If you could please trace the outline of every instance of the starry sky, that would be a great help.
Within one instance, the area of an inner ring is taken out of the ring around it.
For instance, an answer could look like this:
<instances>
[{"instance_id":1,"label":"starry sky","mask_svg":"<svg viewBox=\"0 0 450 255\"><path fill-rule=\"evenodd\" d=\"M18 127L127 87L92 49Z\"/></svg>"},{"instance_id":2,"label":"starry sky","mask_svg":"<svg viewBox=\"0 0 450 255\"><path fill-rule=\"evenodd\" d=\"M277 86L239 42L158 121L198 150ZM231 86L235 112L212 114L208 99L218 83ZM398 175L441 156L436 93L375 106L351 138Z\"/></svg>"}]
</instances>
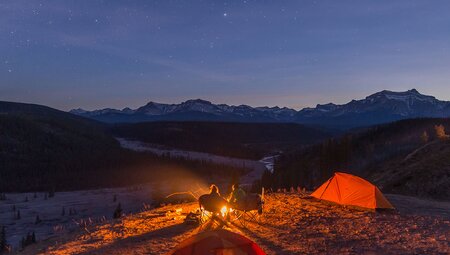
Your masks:
<instances>
[{"instance_id":1,"label":"starry sky","mask_svg":"<svg viewBox=\"0 0 450 255\"><path fill-rule=\"evenodd\" d=\"M363 0L293 1L194 1L114 1L82 0L66 1L0 0L0 100L37 103L65 110L81 107L85 109L137 107L151 101L166 103L177 103L189 99L201 98L215 103L244 104L255 106L285 106L298 109L320 103L345 103L384 89L399 91L415 88L421 93L433 95L442 100L450 100L450 0L390 0L368 1Z\"/></svg>"}]
</instances>

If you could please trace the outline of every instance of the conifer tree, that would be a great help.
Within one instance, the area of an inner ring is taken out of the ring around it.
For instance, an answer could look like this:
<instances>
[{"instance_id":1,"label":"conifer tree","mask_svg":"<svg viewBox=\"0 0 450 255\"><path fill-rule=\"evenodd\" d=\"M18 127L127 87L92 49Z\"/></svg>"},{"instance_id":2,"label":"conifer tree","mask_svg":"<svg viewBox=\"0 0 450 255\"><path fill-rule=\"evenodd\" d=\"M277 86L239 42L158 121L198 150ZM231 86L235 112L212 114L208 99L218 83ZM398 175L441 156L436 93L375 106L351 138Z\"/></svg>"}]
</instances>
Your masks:
<instances>
[{"instance_id":1,"label":"conifer tree","mask_svg":"<svg viewBox=\"0 0 450 255\"><path fill-rule=\"evenodd\" d=\"M31 233L27 233L26 237L22 237L21 243L21 247L24 248L29 245L35 243L36 243L36 236L34 231Z\"/></svg>"},{"instance_id":2,"label":"conifer tree","mask_svg":"<svg viewBox=\"0 0 450 255\"><path fill-rule=\"evenodd\" d=\"M113 218L116 219L121 217L122 216L122 212L121 203L119 203L115 210L113 214Z\"/></svg>"},{"instance_id":3,"label":"conifer tree","mask_svg":"<svg viewBox=\"0 0 450 255\"><path fill-rule=\"evenodd\" d=\"M7 244L6 235L6 231L4 226L2 226L2 228L0 230L0 254L4 253L4 252L8 251L8 247L9 245Z\"/></svg>"},{"instance_id":4,"label":"conifer tree","mask_svg":"<svg viewBox=\"0 0 450 255\"><path fill-rule=\"evenodd\" d=\"M421 136L421 139L423 143L427 143L429 141L429 137L427 131L424 131Z\"/></svg>"},{"instance_id":5,"label":"conifer tree","mask_svg":"<svg viewBox=\"0 0 450 255\"><path fill-rule=\"evenodd\" d=\"M35 220L35 224L39 224L41 221L40 217L38 216L40 215L37 215Z\"/></svg>"}]
</instances>

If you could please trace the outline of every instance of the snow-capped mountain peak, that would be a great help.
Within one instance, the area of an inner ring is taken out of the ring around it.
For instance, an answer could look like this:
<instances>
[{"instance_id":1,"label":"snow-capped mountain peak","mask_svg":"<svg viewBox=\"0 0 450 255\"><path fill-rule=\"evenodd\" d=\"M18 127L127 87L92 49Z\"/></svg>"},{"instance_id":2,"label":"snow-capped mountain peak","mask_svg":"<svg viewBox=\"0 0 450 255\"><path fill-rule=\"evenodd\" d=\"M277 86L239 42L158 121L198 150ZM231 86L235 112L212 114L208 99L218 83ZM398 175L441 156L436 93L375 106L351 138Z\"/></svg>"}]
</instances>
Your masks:
<instances>
[{"instance_id":1,"label":"snow-capped mountain peak","mask_svg":"<svg viewBox=\"0 0 450 255\"><path fill-rule=\"evenodd\" d=\"M215 105L208 101L200 99L195 99L191 100L188 100L180 104L176 107L175 111L193 111L211 113L217 112L219 108Z\"/></svg>"},{"instance_id":2,"label":"snow-capped mountain peak","mask_svg":"<svg viewBox=\"0 0 450 255\"><path fill-rule=\"evenodd\" d=\"M76 108L78 109L73 109L69 111L70 113L78 115L82 115L88 113L88 111L81 108Z\"/></svg>"},{"instance_id":3,"label":"snow-capped mountain peak","mask_svg":"<svg viewBox=\"0 0 450 255\"><path fill-rule=\"evenodd\" d=\"M332 104L318 105L314 108L307 108L300 111L296 116L296 121L306 123L323 124L341 126L363 126L393 121L407 118L426 117L443 117L450 116L450 102L441 101L432 96L424 95L420 93L415 89L402 92L397 92L385 90L375 93L360 100L353 100L347 104L339 105Z\"/></svg>"},{"instance_id":4,"label":"snow-capped mountain peak","mask_svg":"<svg viewBox=\"0 0 450 255\"><path fill-rule=\"evenodd\" d=\"M134 110L129 108L119 110L107 108L100 110L88 111L81 109L73 109L71 113L107 122L131 122L173 120L231 121L246 122L289 122L342 127L352 127L376 124L408 118L425 117L450 117L450 102L441 101L432 96L424 95L413 89L402 92L397 92L386 90L375 93L359 100L353 100L345 104L340 105L331 103L319 104L311 108L305 108L299 111L285 107L281 108L277 106L271 107L266 106L258 107L253 107L246 105L239 105L215 104L202 99L191 99L178 104L167 104L151 102Z\"/></svg>"}]
</instances>

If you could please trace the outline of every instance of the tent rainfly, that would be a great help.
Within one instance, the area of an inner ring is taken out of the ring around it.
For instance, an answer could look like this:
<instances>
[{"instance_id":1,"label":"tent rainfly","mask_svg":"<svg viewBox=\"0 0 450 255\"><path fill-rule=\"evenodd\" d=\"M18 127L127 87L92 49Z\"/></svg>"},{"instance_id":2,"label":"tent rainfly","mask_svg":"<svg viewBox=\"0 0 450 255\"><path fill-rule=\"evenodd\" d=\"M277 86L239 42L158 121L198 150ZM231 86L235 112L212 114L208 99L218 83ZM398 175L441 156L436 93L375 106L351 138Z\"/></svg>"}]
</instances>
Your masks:
<instances>
[{"instance_id":1,"label":"tent rainfly","mask_svg":"<svg viewBox=\"0 0 450 255\"><path fill-rule=\"evenodd\" d=\"M389 209L395 209L389 201L388 201L377 187L366 180L356 176L349 174L337 172L333 176L312 193L311 196L320 199L340 204L360 207L372 209L380 209L384 208Z\"/></svg>"},{"instance_id":2,"label":"tent rainfly","mask_svg":"<svg viewBox=\"0 0 450 255\"><path fill-rule=\"evenodd\" d=\"M254 242L247 238L239 234L223 229L202 232L191 237L181 242L173 251L168 254L172 255L243 255L265 255L261 248Z\"/></svg>"}]
</instances>

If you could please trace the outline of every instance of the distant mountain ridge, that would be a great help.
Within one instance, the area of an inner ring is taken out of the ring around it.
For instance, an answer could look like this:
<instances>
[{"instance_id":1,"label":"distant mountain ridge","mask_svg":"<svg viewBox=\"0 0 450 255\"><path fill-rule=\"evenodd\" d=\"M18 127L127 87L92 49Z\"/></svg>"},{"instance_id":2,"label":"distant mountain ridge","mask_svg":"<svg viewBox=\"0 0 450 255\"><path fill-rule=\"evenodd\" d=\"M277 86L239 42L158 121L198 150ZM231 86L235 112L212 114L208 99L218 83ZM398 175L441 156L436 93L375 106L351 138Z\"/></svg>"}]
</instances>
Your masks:
<instances>
[{"instance_id":1,"label":"distant mountain ridge","mask_svg":"<svg viewBox=\"0 0 450 255\"><path fill-rule=\"evenodd\" d=\"M214 104L208 101L199 99L188 100L179 104L166 104L150 102L145 105L134 110L127 108L121 110L108 108L99 110L89 111L81 109L75 109L70 111L71 113L109 123L126 122L133 122L156 121L166 120L177 121L224 121L247 122L290 122L297 112L293 109L276 107L253 107L246 105L232 106L224 104Z\"/></svg>"},{"instance_id":2,"label":"distant mountain ridge","mask_svg":"<svg viewBox=\"0 0 450 255\"><path fill-rule=\"evenodd\" d=\"M317 106L313 108L305 108L299 111L285 107L253 107L246 105L240 105L236 106L224 104L214 104L208 101L200 99L188 100L179 104L166 104L150 102L143 106L136 109L125 108L121 110L108 108L99 110L89 111L81 109L74 109L69 112L104 122L111 123L125 122L127 123L151 121L223 121L246 122L292 122L305 124L320 125L341 128L350 128L390 122L403 119L423 117L450 117L450 101L441 101L432 96L420 94L415 88L404 92L396 92L385 90L378 92L360 100L353 100L346 104L339 105L331 103Z\"/></svg>"},{"instance_id":3,"label":"distant mountain ridge","mask_svg":"<svg viewBox=\"0 0 450 255\"><path fill-rule=\"evenodd\" d=\"M342 127L349 127L368 126L378 124L391 122L404 119L427 117L450 117L450 102L446 101L441 101L432 96L420 94L417 90L413 89L403 92L394 92L385 90L371 95L362 100L353 100L347 104L339 105L334 104L318 105L314 108L306 108L299 111L294 117L295 121L306 124L318 124L327 126Z\"/></svg>"}]
</instances>

